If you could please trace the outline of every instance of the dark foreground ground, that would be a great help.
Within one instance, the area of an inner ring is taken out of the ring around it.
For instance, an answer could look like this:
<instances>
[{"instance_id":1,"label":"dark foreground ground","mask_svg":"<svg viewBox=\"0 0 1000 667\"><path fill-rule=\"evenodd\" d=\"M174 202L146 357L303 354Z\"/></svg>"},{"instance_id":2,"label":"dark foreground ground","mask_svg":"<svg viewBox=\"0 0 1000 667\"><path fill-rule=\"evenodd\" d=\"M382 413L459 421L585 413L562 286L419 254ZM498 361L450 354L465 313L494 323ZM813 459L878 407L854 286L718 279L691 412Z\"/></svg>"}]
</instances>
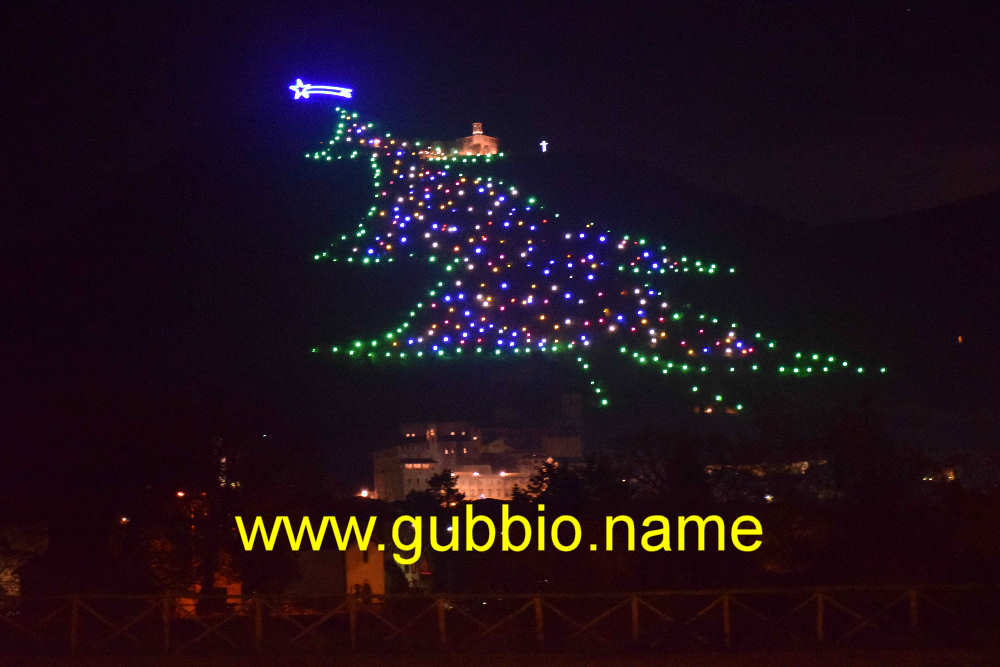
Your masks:
<instances>
[{"instance_id":1,"label":"dark foreground ground","mask_svg":"<svg viewBox=\"0 0 1000 667\"><path fill-rule=\"evenodd\" d=\"M0 656L0 663L28 667L99 667L110 666L175 667L331 667L335 665L393 666L475 665L479 667L534 666L554 667L589 665L617 665L641 667L652 665L668 665L700 667L728 667L735 666L764 667L771 666L818 667L854 665L894 666L899 665L926 665L971 666L1000 664L1000 653L954 650L908 651L854 650L828 650L820 651L752 652L734 654L718 653L634 653L622 656L565 654L473 654L469 653L441 654L357 655L326 658L308 657L209 657L181 656L140 658L122 657L53 658Z\"/></svg>"}]
</instances>

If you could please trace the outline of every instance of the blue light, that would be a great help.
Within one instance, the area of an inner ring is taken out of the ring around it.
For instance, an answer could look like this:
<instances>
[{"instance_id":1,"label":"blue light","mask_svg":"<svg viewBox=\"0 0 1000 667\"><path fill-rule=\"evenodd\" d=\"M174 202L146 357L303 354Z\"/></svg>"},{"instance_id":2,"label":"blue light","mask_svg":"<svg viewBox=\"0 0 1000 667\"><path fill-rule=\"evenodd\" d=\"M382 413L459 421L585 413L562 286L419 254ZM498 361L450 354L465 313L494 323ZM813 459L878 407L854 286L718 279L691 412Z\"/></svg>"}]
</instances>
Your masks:
<instances>
[{"instance_id":1,"label":"blue light","mask_svg":"<svg viewBox=\"0 0 1000 667\"><path fill-rule=\"evenodd\" d=\"M308 99L312 94L338 96L346 98L352 98L353 89L339 86L330 86L310 84L303 83L302 78L297 78L295 83L288 88L294 92L294 99Z\"/></svg>"}]
</instances>

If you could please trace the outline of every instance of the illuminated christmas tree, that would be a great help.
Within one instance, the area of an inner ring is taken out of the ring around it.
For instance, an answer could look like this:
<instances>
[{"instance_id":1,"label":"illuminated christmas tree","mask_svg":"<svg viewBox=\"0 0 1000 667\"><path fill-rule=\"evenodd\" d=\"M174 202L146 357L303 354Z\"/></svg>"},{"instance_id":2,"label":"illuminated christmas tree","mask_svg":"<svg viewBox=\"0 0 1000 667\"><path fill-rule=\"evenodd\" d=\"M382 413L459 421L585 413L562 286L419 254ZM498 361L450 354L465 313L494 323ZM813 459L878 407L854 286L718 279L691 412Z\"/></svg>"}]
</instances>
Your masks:
<instances>
[{"instance_id":1,"label":"illuminated christmas tree","mask_svg":"<svg viewBox=\"0 0 1000 667\"><path fill-rule=\"evenodd\" d=\"M698 280L732 275L736 269L682 254L650 239L599 228L595 223L572 224L517 187L481 172L502 155L468 155L397 139L361 120L356 112L338 107L338 124L327 144L306 156L317 161L368 160L375 199L363 223L313 258L384 267L402 259L426 262L440 272L423 297L390 331L314 350L366 361L393 361L521 355L561 355L575 361L586 375L599 405L609 405L608 395L592 371L592 354L610 348L623 358L661 374L667 382L680 382L699 412L736 414L744 410L744 399L730 393L735 377L767 374L792 378L846 372L862 375L866 369L830 354L796 352L783 360L773 339L732 321L681 305L696 300L678 291L697 288Z\"/></svg>"}]
</instances>

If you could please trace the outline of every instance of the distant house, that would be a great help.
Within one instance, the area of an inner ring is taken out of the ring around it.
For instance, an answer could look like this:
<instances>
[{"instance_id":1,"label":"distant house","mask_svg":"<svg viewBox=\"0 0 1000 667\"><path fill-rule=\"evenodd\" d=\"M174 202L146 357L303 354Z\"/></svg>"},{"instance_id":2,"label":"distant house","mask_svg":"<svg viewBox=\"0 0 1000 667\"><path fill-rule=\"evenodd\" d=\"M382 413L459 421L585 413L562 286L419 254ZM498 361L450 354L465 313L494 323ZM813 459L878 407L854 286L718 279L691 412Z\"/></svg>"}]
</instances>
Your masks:
<instances>
[{"instance_id":1,"label":"distant house","mask_svg":"<svg viewBox=\"0 0 1000 667\"><path fill-rule=\"evenodd\" d=\"M483 124L475 121L472 125L472 135L457 140L456 143L457 152L465 155L486 155L497 154L499 151L499 142L497 138L483 134Z\"/></svg>"},{"instance_id":2,"label":"distant house","mask_svg":"<svg viewBox=\"0 0 1000 667\"><path fill-rule=\"evenodd\" d=\"M443 156L455 154L468 155L494 155L499 153L499 139L495 137L484 134L482 122L473 122L472 127L472 134L458 139L445 141L431 141L423 142L426 147L421 153L425 156L431 157L437 154Z\"/></svg>"},{"instance_id":3,"label":"distant house","mask_svg":"<svg viewBox=\"0 0 1000 667\"><path fill-rule=\"evenodd\" d=\"M299 570L299 579L285 588L284 593L291 598L303 598L320 595L343 595L355 593L365 596L369 595L380 596L386 594L387 584L385 554L372 543L365 552L353 544L344 552L334 549L324 549L317 551L303 549L295 554L295 561Z\"/></svg>"},{"instance_id":4,"label":"distant house","mask_svg":"<svg viewBox=\"0 0 1000 667\"><path fill-rule=\"evenodd\" d=\"M410 492L427 490L429 478L449 469L455 477L457 490L468 499L511 499L514 487L525 488L534 472L549 458L565 461L579 460L582 455L582 439L577 428L572 427L536 429L481 428L469 422L445 422L436 424L403 424L400 428L400 443L374 453L374 489L371 496L389 502L403 500Z\"/></svg>"}]
</instances>

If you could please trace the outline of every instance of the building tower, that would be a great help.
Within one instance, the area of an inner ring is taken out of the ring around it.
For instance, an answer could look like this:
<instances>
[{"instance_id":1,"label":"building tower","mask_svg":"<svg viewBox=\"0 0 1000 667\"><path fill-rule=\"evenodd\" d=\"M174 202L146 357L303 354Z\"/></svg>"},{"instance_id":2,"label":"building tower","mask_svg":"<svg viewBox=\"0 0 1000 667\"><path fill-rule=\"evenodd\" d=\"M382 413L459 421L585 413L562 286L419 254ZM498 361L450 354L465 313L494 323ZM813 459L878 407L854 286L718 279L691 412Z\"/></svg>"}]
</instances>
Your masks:
<instances>
[{"instance_id":1,"label":"building tower","mask_svg":"<svg viewBox=\"0 0 1000 667\"><path fill-rule=\"evenodd\" d=\"M458 153L466 155L492 155L499 153L499 141L497 138L484 134L482 122L472 122L472 135L459 139L456 143Z\"/></svg>"},{"instance_id":2,"label":"building tower","mask_svg":"<svg viewBox=\"0 0 1000 667\"><path fill-rule=\"evenodd\" d=\"M435 459L437 461L441 461L441 453L438 447L437 430L435 425L432 424L427 426L425 433L425 440L427 444L429 458Z\"/></svg>"}]
</instances>

